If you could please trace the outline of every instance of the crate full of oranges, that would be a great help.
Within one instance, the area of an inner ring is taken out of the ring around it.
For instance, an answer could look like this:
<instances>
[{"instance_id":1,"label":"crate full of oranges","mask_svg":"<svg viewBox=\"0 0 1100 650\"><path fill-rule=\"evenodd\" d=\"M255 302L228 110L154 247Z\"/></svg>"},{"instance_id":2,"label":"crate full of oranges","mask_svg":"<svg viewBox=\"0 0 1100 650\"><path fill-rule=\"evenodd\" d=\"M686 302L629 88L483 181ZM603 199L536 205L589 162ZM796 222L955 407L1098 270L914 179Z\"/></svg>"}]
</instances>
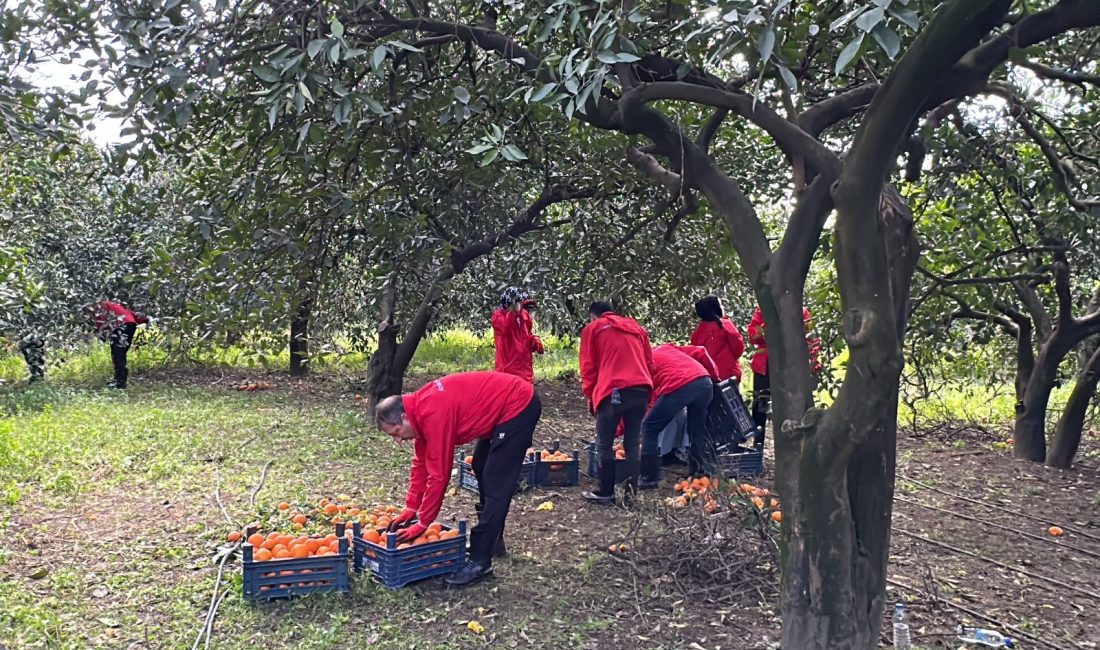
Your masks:
<instances>
[{"instance_id":1,"label":"crate full of oranges","mask_svg":"<svg viewBox=\"0 0 1100 650\"><path fill-rule=\"evenodd\" d=\"M349 589L347 561L349 556L348 540L344 534L343 525L338 525L335 533L324 535L293 535L276 532L262 533L253 528L246 531L247 535L242 541L244 581L243 586L245 600L253 601L265 600L328 591L343 592Z\"/></svg>"},{"instance_id":2,"label":"crate full of oranges","mask_svg":"<svg viewBox=\"0 0 1100 650\"><path fill-rule=\"evenodd\" d=\"M552 486L556 487L577 485L579 481L579 454L575 451L569 453L556 448L552 450L544 449L535 456L535 466L532 478L533 483L538 486Z\"/></svg>"},{"instance_id":3,"label":"crate full of oranges","mask_svg":"<svg viewBox=\"0 0 1100 650\"><path fill-rule=\"evenodd\" d=\"M461 567L465 559L467 536L465 520L460 520L456 527L449 527L438 522L432 523L422 535L411 542L398 542L396 533L372 527L365 527L358 523L353 524L353 566L356 572L368 570L374 579L388 588L400 588L410 583L455 572Z\"/></svg>"}]
</instances>

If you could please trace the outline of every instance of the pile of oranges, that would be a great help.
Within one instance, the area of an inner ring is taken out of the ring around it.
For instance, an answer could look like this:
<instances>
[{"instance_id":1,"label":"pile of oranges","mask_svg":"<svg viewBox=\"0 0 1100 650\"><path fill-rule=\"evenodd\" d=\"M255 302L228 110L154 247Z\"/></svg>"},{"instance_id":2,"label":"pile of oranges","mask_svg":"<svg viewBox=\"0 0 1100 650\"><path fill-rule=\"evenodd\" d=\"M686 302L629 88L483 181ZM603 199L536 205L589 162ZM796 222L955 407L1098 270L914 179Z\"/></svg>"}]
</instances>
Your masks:
<instances>
[{"instance_id":1,"label":"pile of oranges","mask_svg":"<svg viewBox=\"0 0 1100 650\"><path fill-rule=\"evenodd\" d=\"M542 462L559 462L572 461L573 457L565 452L560 450L553 452L545 449L540 452L540 458Z\"/></svg>"},{"instance_id":2,"label":"pile of oranges","mask_svg":"<svg viewBox=\"0 0 1100 650\"><path fill-rule=\"evenodd\" d=\"M613 448L616 460L626 460L626 453L622 443L620 442L615 444Z\"/></svg>"},{"instance_id":3,"label":"pile of oranges","mask_svg":"<svg viewBox=\"0 0 1100 650\"><path fill-rule=\"evenodd\" d=\"M273 532L264 535L257 532L249 536L246 541L253 548L253 561L260 562L287 559L300 559L334 554L339 553L339 538L333 532L324 537L295 536ZM236 539L240 539L239 532Z\"/></svg>"},{"instance_id":4,"label":"pile of oranges","mask_svg":"<svg viewBox=\"0 0 1100 650\"><path fill-rule=\"evenodd\" d=\"M398 550L444 540L456 538L460 535L457 529L443 530L441 525L437 522L429 525L426 531L411 542L404 542L396 546ZM386 548L388 544L383 532L374 528L369 528L361 534L362 539L370 543Z\"/></svg>"},{"instance_id":5,"label":"pile of oranges","mask_svg":"<svg viewBox=\"0 0 1100 650\"><path fill-rule=\"evenodd\" d=\"M778 524L782 522L782 512L779 508L779 500L770 494L769 490L765 488L760 488L748 483L731 486L731 493L738 494L750 498L753 505L760 511L765 513L771 509L770 517L772 521Z\"/></svg>"},{"instance_id":6,"label":"pile of oranges","mask_svg":"<svg viewBox=\"0 0 1100 650\"><path fill-rule=\"evenodd\" d=\"M253 391L273 388L274 385L265 381L261 381L257 382L242 382L235 384L231 384L230 387L238 391Z\"/></svg>"},{"instance_id":7,"label":"pile of oranges","mask_svg":"<svg viewBox=\"0 0 1100 650\"><path fill-rule=\"evenodd\" d=\"M718 505L711 492L718 488L718 481L712 481L708 476L692 479L684 479L674 485L674 489L679 495L670 499L666 502L674 508L681 508L696 500L700 500L705 513L713 513L718 509Z\"/></svg>"}]
</instances>

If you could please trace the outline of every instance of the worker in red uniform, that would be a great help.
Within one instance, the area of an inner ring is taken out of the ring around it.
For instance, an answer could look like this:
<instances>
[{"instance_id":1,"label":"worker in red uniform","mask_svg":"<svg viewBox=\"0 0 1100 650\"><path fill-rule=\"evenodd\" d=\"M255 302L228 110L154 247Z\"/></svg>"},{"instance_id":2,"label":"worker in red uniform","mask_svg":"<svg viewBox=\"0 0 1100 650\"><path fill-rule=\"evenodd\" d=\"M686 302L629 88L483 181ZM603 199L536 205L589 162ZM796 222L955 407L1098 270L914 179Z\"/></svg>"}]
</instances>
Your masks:
<instances>
[{"instance_id":1,"label":"worker in red uniform","mask_svg":"<svg viewBox=\"0 0 1100 650\"><path fill-rule=\"evenodd\" d=\"M738 328L730 319L725 317L723 308L717 296L709 295L695 302L695 309L700 321L690 338L691 345L705 348L716 367L719 381L734 378L740 383L742 372L740 361L745 349L745 342Z\"/></svg>"},{"instance_id":2,"label":"worker in red uniform","mask_svg":"<svg viewBox=\"0 0 1100 650\"><path fill-rule=\"evenodd\" d=\"M375 407L377 426L397 441L414 440L414 453L404 510L392 520L391 529L398 530L400 542L412 541L424 533L438 515L450 477L457 446L476 441L473 464L482 504L478 524L471 530L468 560L460 570L444 579L451 586L469 585L490 574L494 547L503 534L505 523L526 452L532 443L533 432L542 412L541 402L532 384L516 376L492 371L480 371L454 374L431 381L414 393L384 398Z\"/></svg>"},{"instance_id":3,"label":"worker in red uniform","mask_svg":"<svg viewBox=\"0 0 1100 650\"><path fill-rule=\"evenodd\" d=\"M760 308L757 307L748 326L749 341L757 348L750 363L753 373L753 388L752 415L757 431L756 447L763 448L765 427L770 409L770 384L767 345L765 335L765 325ZM810 311L803 307L803 319L812 372L816 374L820 371L821 365L818 357L821 345L820 339L810 335L812 328Z\"/></svg>"},{"instance_id":4,"label":"worker in red uniform","mask_svg":"<svg viewBox=\"0 0 1100 650\"><path fill-rule=\"evenodd\" d=\"M529 382L534 382L533 367L533 354L544 354L544 347L540 339L533 332L533 320L530 313L536 306L526 293L515 287L509 287L502 293L499 308L494 311L491 321L494 335L495 359L494 370L518 376Z\"/></svg>"},{"instance_id":5,"label":"worker in red uniform","mask_svg":"<svg viewBox=\"0 0 1100 650\"><path fill-rule=\"evenodd\" d=\"M597 419L598 490L582 493L583 497L595 503L610 504L614 498L615 471L614 436L619 423L623 423L623 444L626 455L626 483L628 494L636 489L639 469L639 434L653 385L653 357L647 331L634 320L614 313L609 302L597 301L590 305L590 322L582 331L579 350L579 361L583 393L588 402L589 410Z\"/></svg>"},{"instance_id":6,"label":"worker in red uniform","mask_svg":"<svg viewBox=\"0 0 1100 650\"><path fill-rule=\"evenodd\" d=\"M132 343L138 324L146 324L150 321L144 314L133 312L120 303L104 300L87 308L91 314L95 328L101 339L110 343L114 379L108 383L108 387L123 389L127 387L128 376L127 355Z\"/></svg>"},{"instance_id":7,"label":"worker in red uniform","mask_svg":"<svg viewBox=\"0 0 1100 650\"><path fill-rule=\"evenodd\" d=\"M661 432L682 410L687 409L687 430L690 442L689 453L689 472L695 476L713 466L714 451L708 443L709 437L706 432L706 415L713 396L713 386L719 375L707 351L699 346L680 346L667 343L653 348L654 378L653 403L642 424L642 443L640 488L653 488L659 484L661 462L658 443Z\"/></svg>"}]
</instances>

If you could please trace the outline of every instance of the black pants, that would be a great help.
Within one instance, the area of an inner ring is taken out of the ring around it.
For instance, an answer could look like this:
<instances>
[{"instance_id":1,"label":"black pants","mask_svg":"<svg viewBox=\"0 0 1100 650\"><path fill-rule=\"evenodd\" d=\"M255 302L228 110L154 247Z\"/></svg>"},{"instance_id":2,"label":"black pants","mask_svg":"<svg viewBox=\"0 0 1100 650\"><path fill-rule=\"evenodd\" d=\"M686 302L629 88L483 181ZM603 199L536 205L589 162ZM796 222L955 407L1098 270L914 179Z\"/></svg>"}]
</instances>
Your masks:
<instances>
[{"instance_id":1,"label":"black pants","mask_svg":"<svg viewBox=\"0 0 1100 650\"><path fill-rule=\"evenodd\" d=\"M761 448L764 443L765 429L770 409L770 381L769 374L753 373L753 398L751 410L753 419L757 430L755 445Z\"/></svg>"},{"instance_id":2,"label":"black pants","mask_svg":"<svg viewBox=\"0 0 1100 650\"><path fill-rule=\"evenodd\" d=\"M535 393L530 402L517 416L495 426L488 439L479 440L475 447L472 468L478 480L481 511L478 524L471 530L469 552L470 560L481 565L490 565L494 544L503 531L527 449L532 445L533 432L541 416L542 409L540 397Z\"/></svg>"},{"instance_id":3,"label":"black pants","mask_svg":"<svg viewBox=\"0 0 1100 650\"><path fill-rule=\"evenodd\" d=\"M128 376L127 361L127 354L133 340L137 325L133 323L125 323L112 330L109 336L115 386L119 388L125 388Z\"/></svg>"},{"instance_id":4,"label":"black pants","mask_svg":"<svg viewBox=\"0 0 1100 650\"><path fill-rule=\"evenodd\" d=\"M601 401L597 408L597 439L596 444L601 478L607 471L614 477L615 467L614 438L619 422L622 421L624 426L623 445L626 456L628 472L627 480L636 479L640 457L641 425L648 407L649 389L642 387L620 389L621 403L614 405L610 396ZM606 480L600 478L601 490L608 485L614 486L614 479ZM605 497L610 494L600 494Z\"/></svg>"},{"instance_id":5,"label":"black pants","mask_svg":"<svg viewBox=\"0 0 1100 650\"><path fill-rule=\"evenodd\" d=\"M46 361L45 356L45 343L42 338L35 336L27 336L20 340L18 347L28 367L30 375L29 381L33 382L43 379L45 372Z\"/></svg>"}]
</instances>

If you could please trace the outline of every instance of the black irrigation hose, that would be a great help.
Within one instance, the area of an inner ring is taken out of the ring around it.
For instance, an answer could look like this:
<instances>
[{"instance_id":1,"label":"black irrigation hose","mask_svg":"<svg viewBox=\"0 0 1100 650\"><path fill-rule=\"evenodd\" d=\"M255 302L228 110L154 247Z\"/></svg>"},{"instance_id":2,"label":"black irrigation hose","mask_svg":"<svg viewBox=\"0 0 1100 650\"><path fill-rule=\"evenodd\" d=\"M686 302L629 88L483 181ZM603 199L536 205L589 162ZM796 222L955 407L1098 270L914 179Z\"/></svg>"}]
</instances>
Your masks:
<instances>
[{"instance_id":1,"label":"black irrigation hose","mask_svg":"<svg viewBox=\"0 0 1100 650\"><path fill-rule=\"evenodd\" d=\"M944 513L966 520L1008 531L1012 533L1059 547L1069 549L1091 557L1100 559L1100 553L1095 552L1052 539L1024 532L1014 528L954 511L922 503L918 501L895 495L895 500L901 502Z\"/></svg>"},{"instance_id":2,"label":"black irrigation hose","mask_svg":"<svg viewBox=\"0 0 1100 650\"><path fill-rule=\"evenodd\" d=\"M1026 639L1056 650L1062 650L1066 646L1056 644L1031 634L1012 625L996 619L971 608L950 601L895 580L887 578L887 583L930 599L934 602L939 602L963 612L971 616L988 622L1000 629L1008 630L1021 639Z\"/></svg>"},{"instance_id":3,"label":"black irrigation hose","mask_svg":"<svg viewBox=\"0 0 1100 650\"><path fill-rule=\"evenodd\" d=\"M903 529L892 527L894 532L935 545L948 550L975 558L987 563L1004 568L1029 577L1047 582L1086 595L1100 602L1100 594L1045 576L1018 568L983 556L977 553L946 544Z\"/></svg>"},{"instance_id":4,"label":"black irrigation hose","mask_svg":"<svg viewBox=\"0 0 1100 650\"><path fill-rule=\"evenodd\" d=\"M927 484L921 482L898 473L898 478L904 481L956 498L982 506L997 510L1016 516L1023 517L1049 525L1056 525L1052 521L1026 513L1016 511L961 495L949 492L940 488ZM1100 537L1094 536L1084 532L1079 529L1070 527L1065 525L1057 524L1067 532L1072 532L1078 536L1100 542Z\"/></svg>"}]
</instances>

